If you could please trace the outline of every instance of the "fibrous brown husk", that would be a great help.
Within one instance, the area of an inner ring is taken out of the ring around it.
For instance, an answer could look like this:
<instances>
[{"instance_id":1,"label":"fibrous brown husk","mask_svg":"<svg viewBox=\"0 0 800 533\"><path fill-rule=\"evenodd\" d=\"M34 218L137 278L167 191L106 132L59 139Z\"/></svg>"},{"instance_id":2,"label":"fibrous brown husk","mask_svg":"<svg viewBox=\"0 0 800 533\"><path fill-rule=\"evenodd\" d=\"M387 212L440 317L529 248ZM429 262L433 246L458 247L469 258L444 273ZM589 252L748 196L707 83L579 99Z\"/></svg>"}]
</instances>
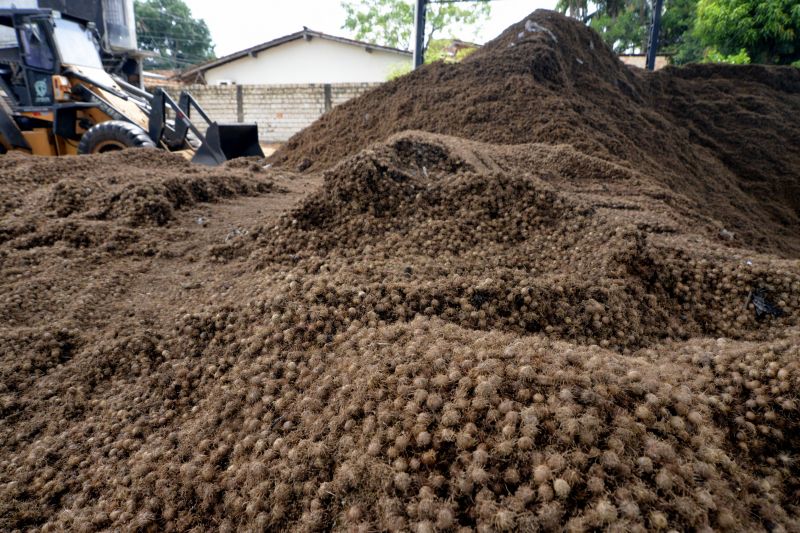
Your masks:
<instances>
[{"instance_id":1,"label":"fibrous brown husk","mask_svg":"<svg viewBox=\"0 0 800 533\"><path fill-rule=\"evenodd\" d=\"M24 205L26 212L18 214L52 213L57 219L77 218L96 220L120 220L128 226L163 225L173 219L173 211L205 202L217 201L221 198L267 192L271 186L253 178L253 170L247 165L253 165L257 172L264 172L260 165L247 161L227 163L228 172L221 172L192 164L178 156L155 150L125 151L102 158L92 156L72 158L68 167L53 158L31 158L13 153L4 158L4 172L13 188L2 191L0 215L9 215L22 206L27 195L36 196L37 203Z\"/></svg>"},{"instance_id":2,"label":"fibrous brown husk","mask_svg":"<svg viewBox=\"0 0 800 533\"><path fill-rule=\"evenodd\" d=\"M262 166L251 162L231 164L223 168L214 169L193 165L181 157L154 150L134 150L105 155L58 158L37 158L13 153L3 156L1 173L3 186L0 191L0 261L6 274L6 283L0 303L0 320L9 327L61 317L59 311L76 304L76 296L86 292L85 298L77 299L83 313L89 313L100 297L99 287L109 289L133 277L129 266L107 272L101 266L114 258L172 256L174 245L184 237L168 228L181 214L199 205L215 204L230 198L253 196L280 191L271 177L267 177ZM99 267L97 278L86 281L91 271ZM72 267L79 273L69 274Z\"/></svg>"},{"instance_id":3,"label":"fibrous brown husk","mask_svg":"<svg viewBox=\"0 0 800 533\"><path fill-rule=\"evenodd\" d=\"M343 301L352 298L357 286L371 295L360 303L367 316L391 321L420 314L437 315L471 328L535 332L625 349L665 338L686 338L697 335L727 335L745 338L767 334L772 320L747 310L750 296L764 290L783 305L778 324L792 323L800 304L793 289L799 282L794 263L727 246L715 221L697 214L687 199L648 181L642 174L580 152L569 146L531 145L500 147L421 133L395 135L388 143L345 160L326 175L325 188L296 209L283 231L266 237L271 261L278 249L300 282L308 281L302 293L313 302L315 270L321 253Z\"/></svg>"},{"instance_id":4,"label":"fibrous brown husk","mask_svg":"<svg viewBox=\"0 0 800 533\"><path fill-rule=\"evenodd\" d=\"M589 27L551 12L537 11L459 64L435 64L391 82L334 110L309 128L295 135L271 160L289 168L324 169L372 144L404 130L421 130L491 143L512 145L528 143L569 144L578 151L634 169L675 192L688 196L751 246L763 251L796 256L800 251L797 228L800 223L800 143L800 125L790 118L800 114L800 70L790 67L695 65L649 73L624 66Z\"/></svg>"},{"instance_id":5,"label":"fibrous brown husk","mask_svg":"<svg viewBox=\"0 0 800 533\"><path fill-rule=\"evenodd\" d=\"M169 156L147 151L59 161L11 157L0 169L0 216L0 497L0 530L184 530L644 531L653 530L800 531L797 388L800 384L800 265L791 235L796 148L758 152L787 139L795 125L777 127L774 112L797 108L796 73L787 69L734 70L698 66L644 77L622 68L592 32L555 14L536 12L462 66L433 65L361 99L361 109L383 111L410 101L396 89L435 76L437 89L417 87L429 113L450 136L424 124L405 124L425 131L347 133L354 107L343 106L298 138L318 139L319 166L331 166L321 178L265 169L254 160L201 171ZM729 117L714 115L720 92L737 74L754 92ZM315 181L321 182L288 211L275 206ZM742 149L756 131L765 134L750 156ZM306 158L310 143L278 157ZM61 223L63 239L43 238ZM343 135L323 142L322 129ZM720 78L700 87L701 75Z\"/></svg>"}]
</instances>

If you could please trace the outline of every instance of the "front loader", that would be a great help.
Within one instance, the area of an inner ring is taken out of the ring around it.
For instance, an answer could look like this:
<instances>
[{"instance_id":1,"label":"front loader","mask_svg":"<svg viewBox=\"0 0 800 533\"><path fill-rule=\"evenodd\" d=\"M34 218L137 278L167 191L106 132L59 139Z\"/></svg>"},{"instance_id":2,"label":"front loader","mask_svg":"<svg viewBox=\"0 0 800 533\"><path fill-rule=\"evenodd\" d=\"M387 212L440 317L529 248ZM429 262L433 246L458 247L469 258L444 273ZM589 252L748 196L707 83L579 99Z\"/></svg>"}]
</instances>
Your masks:
<instances>
[{"instance_id":1,"label":"front loader","mask_svg":"<svg viewBox=\"0 0 800 533\"><path fill-rule=\"evenodd\" d=\"M156 147L182 154L201 164L216 165L234 157L264 156L258 141L258 130L255 124L220 124L212 120L190 94L182 92L177 102L161 89L149 93L107 73L103 68L92 24L48 9L0 9L0 114L0 152L21 151L36 155L75 155L100 153L136 147ZM206 127L203 132L192 122L194 118L202 119Z\"/></svg>"}]
</instances>

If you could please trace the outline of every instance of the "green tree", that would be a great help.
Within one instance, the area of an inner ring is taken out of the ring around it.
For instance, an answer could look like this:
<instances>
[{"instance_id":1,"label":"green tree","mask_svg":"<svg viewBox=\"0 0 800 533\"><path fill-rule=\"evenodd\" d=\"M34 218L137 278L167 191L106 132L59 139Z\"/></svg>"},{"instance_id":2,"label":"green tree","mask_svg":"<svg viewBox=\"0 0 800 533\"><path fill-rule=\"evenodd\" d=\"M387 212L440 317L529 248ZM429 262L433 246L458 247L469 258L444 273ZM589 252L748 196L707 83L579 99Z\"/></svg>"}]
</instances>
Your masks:
<instances>
[{"instance_id":1,"label":"green tree","mask_svg":"<svg viewBox=\"0 0 800 533\"><path fill-rule=\"evenodd\" d=\"M659 42L659 52L671 55L671 61L676 64L701 61L739 64L752 62L800 65L800 3L796 0L665 0ZM589 16L589 24L601 34L605 41L618 53L646 50L652 14L652 0L602 0L594 5L597 10ZM558 7L562 12L580 11L588 5L584 0L559 0Z\"/></svg>"},{"instance_id":2,"label":"green tree","mask_svg":"<svg viewBox=\"0 0 800 533\"><path fill-rule=\"evenodd\" d=\"M716 63L741 64L750 64L751 59L748 53L745 49L741 49L737 54L724 54L720 52L715 47L704 50L703 62Z\"/></svg>"},{"instance_id":3,"label":"green tree","mask_svg":"<svg viewBox=\"0 0 800 533\"><path fill-rule=\"evenodd\" d=\"M458 50L454 55L451 51L450 47L452 43L452 39L432 39L429 44L424 59L426 65L438 61L442 61L446 63L458 63L478 50L478 47L473 48L469 47ZM401 63L391 69L387 78L389 81L410 73L413 69L411 63Z\"/></svg>"},{"instance_id":4,"label":"green tree","mask_svg":"<svg viewBox=\"0 0 800 533\"><path fill-rule=\"evenodd\" d=\"M646 46L648 31L648 24L644 21L639 9L631 8L613 16L605 12L598 13L590 19L590 26L599 32L604 41L618 53L631 53Z\"/></svg>"},{"instance_id":5,"label":"green tree","mask_svg":"<svg viewBox=\"0 0 800 533\"><path fill-rule=\"evenodd\" d=\"M789 64L800 60L800 4L795 0L699 0L695 33L697 37L709 50L725 58L742 60L742 51L746 52L747 58L756 63Z\"/></svg>"},{"instance_id":6,"label":"green tree","mask_svg":"<svg viewBox=\"0 0 800 533\"><path fill-rule=\"evenodd\" d=\"M140 49L155 53L158 57L146 59L146 64L148 68L163 69L182 68L214 58L214 47L206 21L193 18L190 10L183 0L135 0L135 11L137 30L137 37Z\"/></svg>"},{"instance_id":7,"label":"green tree","mask_svg":"<svg viewBox=\"0 0 800 533\"><path fill-rule=\"evenodd\" d=\"M703 57L704 47L694 33L694 27L696 19L697 5L697 0L665 0L666 9L662 15L662 26L660 36L660 52L671 55L671 64L684 64L698 61Z\"/></svg>"},{"instance_id":8,"label":"green tree","mask_svg":"<svg viewBox=\"0 0 800 533\"><path fill-rule=\"evenodd\" d=\"M556 5L556 10L566 14L571 17L576 19L583 20L587 17L588 11L588 0L559 0Z\"/></svg>"},{"instance_id":9,"label":"green tree","mask_svg":"<svg viewBox=\"0 0 800 533\"><path fill-rule=\"evenodd\" d=\"M594 4L595 11L587 17L589 25L600 33L606 43L618 53L644 52L648 44L650 26L652 18L652 2L648 0L604 0ZM665 0L659 39L659 52L672 55L675 62L682 63L700 60L703 56L703 48L693 33L698 0ZM560 0L556 8L564 12L571 12L573 5L583 0Z\"/></svg>"},{"instance_id":10,"label":"green tree","mask_svg":"<svg viewBox=\"0 0 800 533\"><path fill-rule=\"evenodd\" d=\"M606 43L619 53L628 53L646 45L647 35L647 20L650 15L649 0L604 0L590 3L586 0L559 0L556 5L556 9L574 18L585 21L601 35ZM588 13L590 5L594 8L594 12Z\"/></svg>"},{"instance_id":11,"label":"green tree","mask_svg":"<svg viewBox=\"0 0 800 533\"><path fill-rule=\"evenodd\" d=\"M414 4L408 0L343 0L342 5L347 15L343 28L355 32L355 38L407 50L411 50L414 30ZM455 27L467 27L472 26L474 31L478 29L477 25L489 16L491 9L488 0L476 0L471 6L462 7L454 3L432 3L428 5L427 14L425 48L429 46L434 38L446 29L453 31Z\"/></svg>"}]
</instances>

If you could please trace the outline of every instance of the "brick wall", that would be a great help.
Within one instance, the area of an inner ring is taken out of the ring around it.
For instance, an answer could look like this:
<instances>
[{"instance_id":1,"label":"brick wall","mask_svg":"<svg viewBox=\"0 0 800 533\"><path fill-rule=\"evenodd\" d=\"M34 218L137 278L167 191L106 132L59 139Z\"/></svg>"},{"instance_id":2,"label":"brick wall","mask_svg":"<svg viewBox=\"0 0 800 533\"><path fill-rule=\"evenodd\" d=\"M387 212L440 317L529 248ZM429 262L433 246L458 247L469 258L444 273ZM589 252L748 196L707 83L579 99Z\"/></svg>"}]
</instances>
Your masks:
<instances>
[{"instance_id":1,"label":"brick wall","mask_svg":"<svg viewBox=\"0 0 800 533\"><path fill-rule=\"evenodd\" d=\"M259 127L260 141L267 143L285 142L295 133L308 126L330 109L360 95L379 84L375 83L361 83L359 84L336 84L225 86L194 85L184 88L194 96L212 119L221 122L256 122ZM175 97L175 90L167 90Z\"/></svg>"}]
</instances>

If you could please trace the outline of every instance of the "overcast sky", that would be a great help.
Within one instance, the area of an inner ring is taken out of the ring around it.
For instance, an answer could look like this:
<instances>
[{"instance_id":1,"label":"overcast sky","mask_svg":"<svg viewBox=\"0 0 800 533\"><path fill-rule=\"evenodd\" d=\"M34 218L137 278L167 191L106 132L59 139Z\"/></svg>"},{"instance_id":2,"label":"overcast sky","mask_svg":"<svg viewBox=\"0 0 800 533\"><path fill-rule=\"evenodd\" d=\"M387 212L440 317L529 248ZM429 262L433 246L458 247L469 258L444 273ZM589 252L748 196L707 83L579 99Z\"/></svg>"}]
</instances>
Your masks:
<instances>
[{"instance_id":1,"label":"overcast sky","mask_svg":"<svg viewBox=\"0 0 800 533\"><path fill-rule=\"evenodd\" d=\"M216 55L221 56L301 30L303 26L322 32L345 37L352 37L347 30L341 29L346 15L337 0L185 0L195 17L206 19L216 46ZM539 8L553 9L557 0L493 0L491 19L486 21L476 40L482 43L496 36L507 27ZM471 31L465 31L466 35L455 35L468 41L475 37Z\"/></svg>"}]
</instances>

